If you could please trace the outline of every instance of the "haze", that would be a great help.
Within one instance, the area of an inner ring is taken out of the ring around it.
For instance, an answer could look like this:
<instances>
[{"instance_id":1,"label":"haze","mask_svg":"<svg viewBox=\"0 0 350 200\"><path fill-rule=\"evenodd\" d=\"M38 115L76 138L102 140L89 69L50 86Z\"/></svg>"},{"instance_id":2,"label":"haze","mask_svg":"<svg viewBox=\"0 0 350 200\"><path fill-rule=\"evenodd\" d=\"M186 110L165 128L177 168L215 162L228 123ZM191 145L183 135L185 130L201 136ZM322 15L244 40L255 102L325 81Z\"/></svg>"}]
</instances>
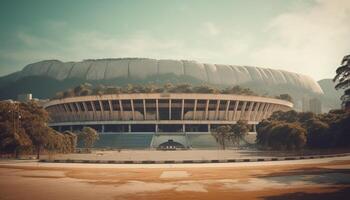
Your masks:
<instances>
[{"instance_id":1,"label":"haze","mask_svg":"<svg viewBox=\"0 0 350 200\"><path fill-rule=\"evenodd\" d=\"M225 0L214 1L163 1L159 0L141 1L89 1L85 0L67 1L10 1L2 0L0 4L0 76L20 70L26 65L30 63L48 59L58 59L64 61L78 61L89 58L134 57L146 57L160 59L186 59L195 60L200 62L239 65L250 65L291 71L309 75L316 80L333 77L337 66L344 55L350 52L350 1L340 0L276 1L272 0L260 1L239 1Z\"/></svg>"}]
</instances>

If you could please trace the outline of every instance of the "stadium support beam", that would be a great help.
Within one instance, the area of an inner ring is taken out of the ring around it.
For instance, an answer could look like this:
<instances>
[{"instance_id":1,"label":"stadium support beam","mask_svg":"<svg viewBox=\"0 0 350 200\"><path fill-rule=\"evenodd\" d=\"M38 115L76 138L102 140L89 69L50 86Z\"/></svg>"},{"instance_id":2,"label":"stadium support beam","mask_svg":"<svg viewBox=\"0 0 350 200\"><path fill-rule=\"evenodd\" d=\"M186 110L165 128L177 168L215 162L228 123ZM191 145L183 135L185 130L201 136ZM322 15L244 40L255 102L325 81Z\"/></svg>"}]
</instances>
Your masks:
<instances>
[{"instance_id":1,"label":"stadium support beam","mask_svg":"<svg viewBox=\"0 0 350 200\"><path fill-rule=\"evenodd\" d=\"M100 113L99 117L101 121L104 117L104 111L102 103L99 99L98 101L100 108L101 112L100 110L101 114ZM102 119L101 120L101 118L102 118Z\"/></svg>"},{"instance_id":2,"label":"stadium support beam","mask_svg":"<svg viewBox=\"0 0 350 200\"><path fill-rule=\"evenodd\" d=\"M182 99L181 113L181 120L185 119L184 118L184 99Z\"/></svg>"},{"instance_id":3,"label":"stadium support beam","mask_svg":"<svg viewBox=\"0 0 350 200\"><path fill-rule=\"evenodd\" d=\"M195 120L196 116L197 100L198 99L195 99L193 113L193 120Z\"/></svg>"},{"instance_id":4,"label":"stadium support beam","mask_svg":"<svg viewBox=\"0 0 350 200\"><path fill-rule=\"evenodd\" d=\"M246 120L250 121L251 114L255 104L255 102L251 102L249 107L247 117L246 115Z\"/></svg>"},{"instance_id":5,"label":"stadium support beam","mask_svg":"<svg viewBox=\"0 0 350 200\"><path fill-rule=\"evenodd\" d=\"M215 117L214 115L215 118L213 119L218 120L218 116L220 103L220 100L217 100L216 110L215 113Z\"/></svg>"},{"instance_id":6,"label":"stadium support beam","mask_svg":"<svg viewBox=\"0 0 350 200\"><path fill-rule=\"evenodd\" d=\"M243 106L242 105L241 110L239 120L243 120L244 119L245 111L245 110L247 103L248 102L244 101Z\"/></svg>"},{"instance_id":7,"label":"stadium support beam","mask_svg":"<svg viewBox=\"0 0 350 200\"><path fill-rule=\"evenodd\" d=\"M156 120L160 120L159 117L159 108L158 99L156 99Z\"/></svg>"},{"instance_id":8,"label":"stadium support beam","mask_svg":"<svg viewBox=\"0 0 350 200\"><path fill-rule=\"evenodd\" d=\"M124 114L122 103L122 102L119 98L119 103L121 116L121 120L125 119L123 118Z\"/></svg>"},{"instance_id":9,"label":"stadium support beam","mask_svg":"<svg viewBox=\"0 0 350 200\"><path fill-rule=\"evenodd\" d=\"M228 100L226 104L225 115L225 120L228 120L228 112L230 104L230 100Z\"/></svg>"},{"instance_id":10,"label":"stadium support beam","mask_svg":"<svg viewBox=\"0 0 350 200\"><path fill-rule=\"evenodd\" d=\"M132 114L132 119L135 120L135 116L134 103L133 99L130 99L131 106Z\"/></svg>"},{"instance_id":11,"label":"stadium support beam","mask_svg":"<svg viewBox=\"0 0 350 200\"><path fill-rule=\"evenodd\" d=\"M206 102L205 115L205 120L208 120L208 115L209 103L209 99L207 99Z\"/></svg>"},{"instance_id":12,"label":"stadium support beam","mask_svg":"<svg viewBox=\"0 0 350 200\"><path fill-rule=\"evenodd\" d=\"M169 120L171 120L171 107L172 103L171 99L169 99Z\"/></svg>"},{"instance_id":13,"label":"stadium support beam","mask_svg":"<svg viewBox=\"0 0 350 200\"><path fill-rule=\"evenodd\" d=\"M144 120L147 120L147 116L146 105L146 101L147 100L143 99L143 104L144 116Z\"/></svg>"},{"instance_id":14,"label":"stadium support beam","mask_svg":"<svg viewBox=\"0 0 350 200\"><path fill-rule=\"evenodd\" d=\"M249 120L251 121L255 121L255 119L256 119L261 106L261 104L262 103L258 102L255 107L255 110L253 115L251 119Z\"/></svg>"},{"instance_id":15,"label":"stadium support beam","mask_svg":"<svg viewBox=\"0 0 350 200\"><path fill-rule=\"evenodd\" d=\"M231 120L236 121L237 109L238 109L239 101L236 101L235 104L233 116L232 118L234 118Z\"/></svg>"}]
</instances>

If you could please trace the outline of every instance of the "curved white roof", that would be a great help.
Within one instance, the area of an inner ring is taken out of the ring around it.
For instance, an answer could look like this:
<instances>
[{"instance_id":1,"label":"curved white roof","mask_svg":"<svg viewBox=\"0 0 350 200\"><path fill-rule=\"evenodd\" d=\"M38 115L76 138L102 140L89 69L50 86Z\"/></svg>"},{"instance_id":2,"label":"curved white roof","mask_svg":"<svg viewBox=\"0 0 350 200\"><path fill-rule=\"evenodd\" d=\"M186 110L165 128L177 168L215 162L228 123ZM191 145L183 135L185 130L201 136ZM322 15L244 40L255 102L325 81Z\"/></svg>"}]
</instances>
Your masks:
<instances>
[{"instance_id":1,"label":"curved white roof","mask_svg":"<svg viewBox=\"0 0 350 200\"><path fill-rule=\"evenodd\" d=\"M237 85L252 82L256 82L261 84L270 85L288 84L298 88L302 88L314 93L322 94L323 92L318 83L308 76L282 70L245 66L224 65L212 64L205 64L194 61L182 60L161 60L142 58L117 58L114 59L85 60L80 62L63 62L56 60L47 60L27 65L20 73L19 77L38 75L42 75L51 77L60 80L71 78L80 78L88 80L97 80L119 78L124 78L143 79L149 76L154 76L172 73L178 75L187 75L211 84L230 85Z\"/></svg>"}]
</instances>

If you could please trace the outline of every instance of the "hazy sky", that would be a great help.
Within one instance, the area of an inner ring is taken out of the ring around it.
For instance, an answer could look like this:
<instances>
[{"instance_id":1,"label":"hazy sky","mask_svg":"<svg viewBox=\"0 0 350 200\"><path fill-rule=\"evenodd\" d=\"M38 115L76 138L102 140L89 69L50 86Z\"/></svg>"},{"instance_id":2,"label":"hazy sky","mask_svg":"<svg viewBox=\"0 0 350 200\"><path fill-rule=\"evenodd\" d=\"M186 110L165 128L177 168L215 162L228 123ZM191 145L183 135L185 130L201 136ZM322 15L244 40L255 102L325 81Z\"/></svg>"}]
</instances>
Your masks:
<instances>
[{"instance_id":1,"label":"hazy sky","mask_svg":"<svg viewBox=\"0 0 350 200\"><path fill-rule=\"evenodd\" d=\"M90 58L139 57L181 59L189 59L207 63L260 66L286 70L310 75L316 80L333 77L335 70L344 55L350 53L350 0L252 0L248 1L228 0L151 0L137 1L97 0L93 1L85 0L30 0L0 0L0 76L22 69L27 64L47 59L58 59L64 61L78 61Z\"/></svg>"}]
</instances>

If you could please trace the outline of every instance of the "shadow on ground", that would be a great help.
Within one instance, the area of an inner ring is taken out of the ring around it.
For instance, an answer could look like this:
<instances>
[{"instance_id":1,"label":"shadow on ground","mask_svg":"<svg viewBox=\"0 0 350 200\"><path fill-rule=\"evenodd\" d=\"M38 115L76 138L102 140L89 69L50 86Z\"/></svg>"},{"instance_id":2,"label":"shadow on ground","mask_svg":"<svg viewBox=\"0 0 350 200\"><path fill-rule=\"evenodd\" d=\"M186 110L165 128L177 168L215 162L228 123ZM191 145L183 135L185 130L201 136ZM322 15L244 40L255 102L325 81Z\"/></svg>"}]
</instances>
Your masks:
<instances>
[{"instance_id":1,"label":"shadow on ground","mask_svg":"<svg viewBox=\"0 0 350 200\"><path fill-rule=\"evenodd\" d=\"M287 200L348 200L350 196L350 187L346 187L341 189L335 188L336 190L331 192L319 193L312 193L300 192L288 193L279 195L271 196L265 196L259 197L266 200L282 200L280 199Z\"/></svg>"}]
</instances>

